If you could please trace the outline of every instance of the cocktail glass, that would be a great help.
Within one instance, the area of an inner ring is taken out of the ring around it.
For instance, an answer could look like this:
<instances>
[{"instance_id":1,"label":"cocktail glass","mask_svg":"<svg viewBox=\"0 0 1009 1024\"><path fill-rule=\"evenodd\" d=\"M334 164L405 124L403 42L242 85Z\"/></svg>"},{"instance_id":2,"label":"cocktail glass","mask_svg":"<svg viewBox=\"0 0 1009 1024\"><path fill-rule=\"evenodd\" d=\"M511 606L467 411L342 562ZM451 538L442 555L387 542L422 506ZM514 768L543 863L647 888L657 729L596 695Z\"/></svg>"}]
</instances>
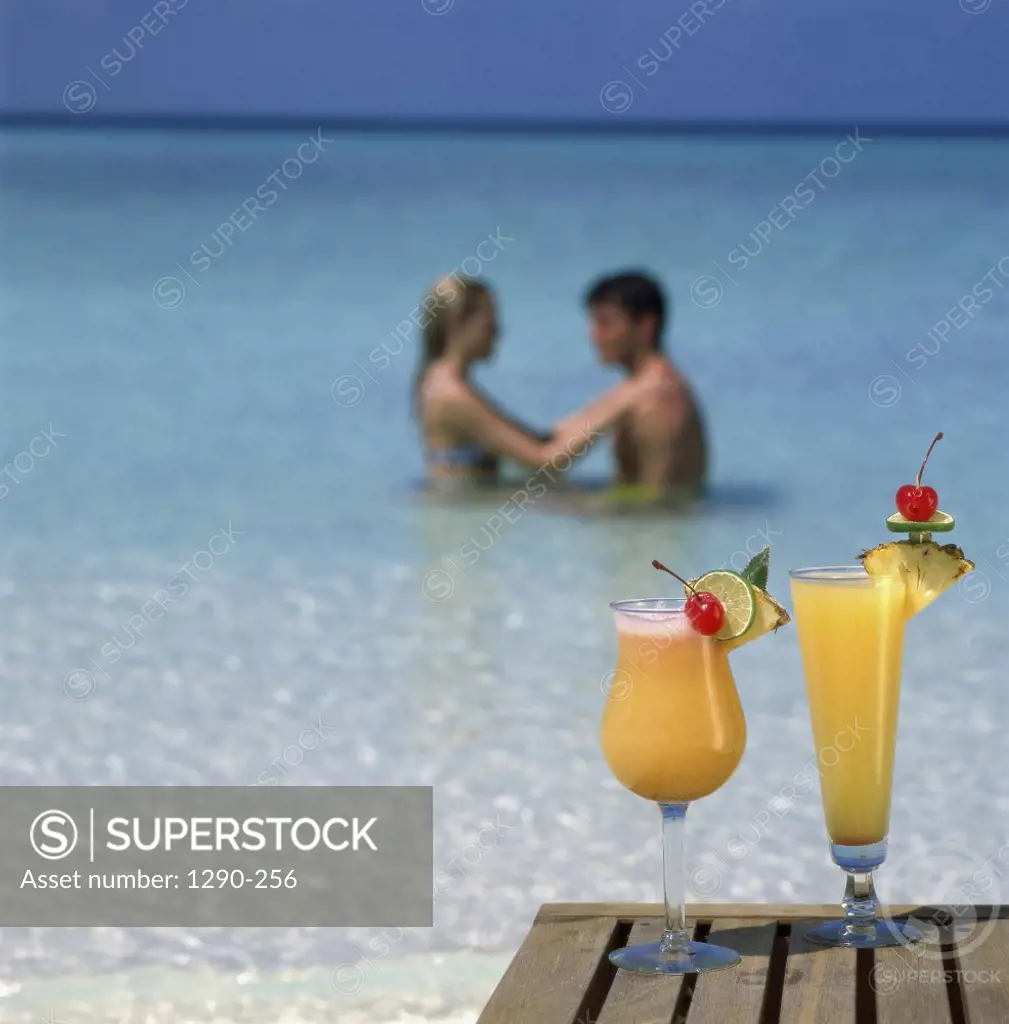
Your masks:
<instances>
[{"instance_id":1,"label":"cocktail glass","mask_svg":"<svg viewBox=\"0 0 1009 1024\"><path fill-rule=\"evenodd\" d=\"M601 737L604 756L615 777L632 792L659 805L662 818L665 928L659 941L615 950L609 958L619 968L642 973L684 975L731 967L741 959L732 949L692 940L685 922L685 816L689 804L716 791L730 778L742 758L746 740L745 721L723 643L694 631L687 619L684 600L624 600L612 604L618 635L618 657L602 721Z\"/></svg>"},{"instance_id":2,"label":"cocktail glass","mask_svg":"<svg viewBox=\"0 0 1009 1024\"><path fill-rule=\"evenodd\" d=\"M908 924L881 918L872 874L886 859L906 617L905 608L906 585L901 579L870 577L862 566L800 568L789 573L819 773L831 858L846 874L846 889L841 904L845 917L808 931L807 939L823 945L866 948L902 945L920 938L920 931Z\"/></svg>"}]
</instances>

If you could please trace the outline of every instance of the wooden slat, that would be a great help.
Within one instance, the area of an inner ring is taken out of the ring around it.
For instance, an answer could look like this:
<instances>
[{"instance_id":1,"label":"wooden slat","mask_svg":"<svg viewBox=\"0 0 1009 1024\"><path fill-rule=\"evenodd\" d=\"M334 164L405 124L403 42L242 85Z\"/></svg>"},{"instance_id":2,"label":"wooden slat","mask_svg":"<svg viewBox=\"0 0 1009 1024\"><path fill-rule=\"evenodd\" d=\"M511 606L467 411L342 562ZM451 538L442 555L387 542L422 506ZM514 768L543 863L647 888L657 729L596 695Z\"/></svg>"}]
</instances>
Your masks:
<instances>
[{"instance_id":1,"label":"wooden slat","mask_svg":"<svg viewBox=\"0 0 1009 1024\"><path fill-rule=\"evenodd\" d=\"M811 917L836 918L841 910L837 904L812 905L699 903L686 905L687 918L698 921L713 921L717 918L735 918L775 920L789 919L801 916L805 918ZM645 918L661 918L664 914L664 906L658 903L554 903L542 905L537 915L537 920L589 916L612 916L625 921L635 921Z\"/></svg>"},{"instance_id":2,"label":"wooden slat","mask_svg":"<svg viewBox=\"0 0 1009 1024\"><path fill-rule=\"evenodd\" d=\"M958 980L969 1024L984 1024L1009 1021L1009 921L1001 919L994 924L990 933L985 933L989 926L979 913L977 928L970 933L962 936L954 952L960 972Z\"/></svg>"},{"instance_id":3,"label":"wooden slat","mask_svg":"<svg viewBox=\"0 0 1009 1024\"><path fill-rule=\"evenodd\" d=\"M707 940L734 948L744 959L736 968L689 977L652 977L616 970L608 961L609 951L622 945L657 940L663 925L661 904L550 904L542 906L532 929L480 1017L477 1024L668 1024L687 1005L687 1024L759 1024L781 997L780 1024L990 1024L1009 1024L1009 907L975 907L979 925L962 936L960 954L916 956L913 947L861 952L817 946L803 938L807 929L839 915L836 905L695 904L687 907L691 923L712 923ZM886 913L897 917L910 913L923 920L935 919L936 908L889 906ZM780 962L783 939L775 941L779 924L789 935L787 960ZM960 971L960 988L947 982L946 970ZM983 922L989 917L998 919L990 928ZM934 936L926 949L934 951Z\"/></svg>"},{"instance_id":4,"label":"wooden slat","mask_svg":"<svg viewBox=\"0 0 1009 1024\"><path fill-rule=\"evenodd\" d=\"M614 943L618 922L614 916L597 916L568 921L558 920L536 921L479 1018L477 1024L575 1024L580 1015L584 1024L583 1002L599 972L610 976L615 969L608 963L607 956Z\"/></svg>"},{"instance_id":5,"label":"wooden slat","mask_svg":"<svg viewBox=\"0 0 1009 1024\"><path fill-rule=\"evenodd\" d=\"M926 935L927 942L876 950L873 967L870 973L870 982L876 996L877 1024L948 1024L952 1021L946 979L946 965L936 945L938 932ZM928 919L923 917L917 921L927 923Z\"/></svg>"},{"instance_id":6,"label":"wooden slat","mask_svg":"<svg viewBox=\"0 0 1009 1024\"><path fill-rule=\"evenodd\" d=\"M724 917L715 923L705 941L731 948L742 956L742 962L734 968L699 975L693 994L687 1018L689 1024L758 1024L769 973L777 925L759 920Z\"/></svg>"},{"instance_id":7,"label":"wooden slat","mask_svg":"<svg viewBox=\"0 0 1009 1024\"><path fill-rule=\"evenodd\" d=\"M682 976L651 976L618 970L598 1018L592 1020L591 1024L671 1024L683 983ZM630 945L658 941L664 926L664 918L644 918L634 924L627 942Z\"/></svg>"},{"instance_id":8,"label":"wooden slat","mask_svg":"<svg viewBox=\"0 0 1009 1024\"><path fill-rule=\"evenodd\" d=\"M834 919L840 916L840 904L805 905L793 904L764 904L754 903L732 904L701 903L687 905L687 916L692 919L710 921L720 918L738 918L788 921L812 918ZM608 916L629 922L648 917L662 917L664 910L662 904L640 903L554 903L543 905L537 915L537 920ZM919 904L904 905L886 905L886 911L891 915L904 915L923 910ZM976 911L991 916L1009 917L1009 906L1001 907L977 906ZM935 908L927 907L925 912L932 913Z\"/></svg>"},{"instance_id":9,"label":"wooden slat","mask_svg":"<svg viewBox=\"0 0 1009 1024\"><path fill-rule=\"evenodd\" d=\"M810 943L804 938L804 932L819 922L814 919L792 922L779 1024L854 1024L856 1001L856 951L851 949L827 948Z\"/></svg>"}]
</instances>

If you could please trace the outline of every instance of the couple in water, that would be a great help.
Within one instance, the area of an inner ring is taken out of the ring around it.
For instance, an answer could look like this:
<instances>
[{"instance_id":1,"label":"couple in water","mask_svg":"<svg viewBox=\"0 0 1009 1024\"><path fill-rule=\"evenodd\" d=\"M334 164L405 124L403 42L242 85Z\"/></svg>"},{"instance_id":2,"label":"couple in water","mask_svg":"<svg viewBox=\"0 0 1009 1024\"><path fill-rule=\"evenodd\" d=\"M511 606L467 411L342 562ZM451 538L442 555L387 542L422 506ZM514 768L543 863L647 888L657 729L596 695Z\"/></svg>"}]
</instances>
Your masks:
<instances>
[{"instance_id":1,"label":"couple in water","mask_svg":"<svg viewBox=\"0 0 1009 1024\"><path fill-rule=\"evenodd\" d=\"M470 380L471 367L492 357L498 336L496 306L492 290L480 280L453 276L437 283L425 301L428 319L423 331L423 352L415 390L416 411L425 443L428 473L432 480L464 480L481 484L497 484L502 459L537 470L549 464L562 473L606 434L612 436L614 486L639 488L649 495L696 493L704 486L707 467L706 439L701 413L688 385L662 349L667 307L661 287L652 277L638 273L623 273L599 279L585 296L594 347L602 364L622 368L626 379L544 433L528 427L498 406Z\"/></svg>"}]
</instances>

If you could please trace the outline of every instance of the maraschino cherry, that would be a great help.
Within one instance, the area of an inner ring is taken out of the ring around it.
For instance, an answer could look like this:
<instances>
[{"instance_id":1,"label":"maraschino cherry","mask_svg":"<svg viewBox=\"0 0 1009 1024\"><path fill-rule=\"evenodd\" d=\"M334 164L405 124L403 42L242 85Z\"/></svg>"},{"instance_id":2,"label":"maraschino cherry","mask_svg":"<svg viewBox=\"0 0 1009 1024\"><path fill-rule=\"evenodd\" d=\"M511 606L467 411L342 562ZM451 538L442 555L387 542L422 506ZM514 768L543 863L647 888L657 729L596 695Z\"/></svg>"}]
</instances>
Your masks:
<instances>
[{"instance_id":1,"label":"maraschino cherry","mask_svg":"<svg viewBox=\"0 0 1009 1024\"><path fill-rule=\"evenodd\" d=\"M931 444L921 465L915 485L902 485L896 493L896 504L898 511L910 522L927 522L938 509L938 496L934 488L921 486L921 477L930 454L936 443L943 438L943 433L939 432Z\"/></svg>"},{"instance_id":2,"label":"maraschino cherry","mask_svg":"<svg viewBox=\"0 0 1009 1024\"><path fill-rule=\"evenodd\" d=\"M684 579L657 560L653 560L652 564L654 568L668 573L681 582L692 592L686 602L684 611L693 628L702 635L709 636L716 634L722 627L725 617L724 607L716 596L706 591L698 592Z\"/></svg>"}]
</instances>

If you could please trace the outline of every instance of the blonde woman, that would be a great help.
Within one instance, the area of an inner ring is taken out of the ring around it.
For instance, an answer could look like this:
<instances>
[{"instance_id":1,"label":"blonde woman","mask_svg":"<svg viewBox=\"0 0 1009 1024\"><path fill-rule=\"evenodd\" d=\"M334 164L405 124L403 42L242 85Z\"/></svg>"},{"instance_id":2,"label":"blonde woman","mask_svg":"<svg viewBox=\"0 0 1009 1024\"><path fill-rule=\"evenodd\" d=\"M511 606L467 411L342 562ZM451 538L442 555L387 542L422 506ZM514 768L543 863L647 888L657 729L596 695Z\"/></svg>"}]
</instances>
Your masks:
<instances>
[{"instance_id":1,"label":"blonde woman","mask_svg":"<svg viewBox=\"0 0 1009 1024\"><path fill-rule=\"evenodd\" d=\"M491 358L498 336L496 306L492 290L480 280L454 276L437 281L424 303L428 319L423 331L422 352L415 384L415 409L425 445L428 474L433 479L467 479L479 483L495 483L501 460L507 458L524 467L538 469L549 464L563 472L634 406L668 399L666 384L630 379L617 385L589 404L556 424L548 435L539 434L505 413L474 385L469 376L473 365Z\"/></svg>"}]
</instances>

